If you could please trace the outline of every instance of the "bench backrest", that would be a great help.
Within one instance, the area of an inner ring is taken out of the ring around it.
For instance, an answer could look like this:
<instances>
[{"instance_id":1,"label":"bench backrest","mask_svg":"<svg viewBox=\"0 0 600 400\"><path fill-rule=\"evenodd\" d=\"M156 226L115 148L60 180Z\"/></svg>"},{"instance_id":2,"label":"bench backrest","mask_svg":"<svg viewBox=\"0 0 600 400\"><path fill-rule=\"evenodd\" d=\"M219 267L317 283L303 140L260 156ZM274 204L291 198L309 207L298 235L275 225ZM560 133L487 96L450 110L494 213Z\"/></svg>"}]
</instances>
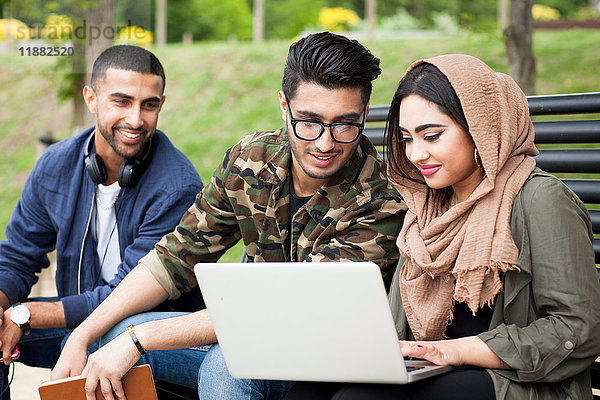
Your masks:
<instances>
[{"instance_id":1,"label":"bench backrest","mask_svg":"<svg viewBox=\"0 0 600 400\"><path fill-rule=\"evenodd\" d=\"M543 170L557 175L578 195L588 208L592 221L593 231L595 235L594 246L596 264L600 264L600 193L600 144L600 119L582 119L582 114L600 114L600 92L589 93L533 96L528 97L531 116L562 116L554 120L534 121L535 141L541 152L536 158L537 165ZM384 128L382 123L387 119L389 105L371 106L364 133L378 147L384 145ZM577 119L563 116L570 116L577 115Z\"/></svg>"}]
</instances>

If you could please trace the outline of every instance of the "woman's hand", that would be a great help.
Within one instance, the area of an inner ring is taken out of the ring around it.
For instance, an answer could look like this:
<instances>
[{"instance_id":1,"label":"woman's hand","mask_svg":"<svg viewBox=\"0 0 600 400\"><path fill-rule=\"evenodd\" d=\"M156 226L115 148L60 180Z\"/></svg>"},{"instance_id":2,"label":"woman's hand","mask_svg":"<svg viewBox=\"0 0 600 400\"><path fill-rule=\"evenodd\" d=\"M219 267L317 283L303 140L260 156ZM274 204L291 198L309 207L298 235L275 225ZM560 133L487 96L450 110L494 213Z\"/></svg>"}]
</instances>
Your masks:
<instances>
[{"instance_id":1,"label":"woman's hand","mask_svg":"<svg viewBox=\"0 0 600 400\"><path fill-rule=\"evenodd\" d=\"M424 359L432 362L437 365L450 365L454 366L469 365L495 369L510 369L510 366L505 363L477 336L464 337L464 338L433 341L399 341L402 352L405 357L412 357Z\"/></svg>"},{"instance_id":2,"label":"woman's hand","mask_svg":"<svg viewBox=\"0 0 600 400\"><path fill-rule=\"evenodd\" d=\"M441 340L439 341L400 341L400 345L402 352L405 357L412 357L421 359L425 359L432 362L437 365L449 365L458 366L464 364L459 349L454 340Z\"/></svg>"}]
</instances>

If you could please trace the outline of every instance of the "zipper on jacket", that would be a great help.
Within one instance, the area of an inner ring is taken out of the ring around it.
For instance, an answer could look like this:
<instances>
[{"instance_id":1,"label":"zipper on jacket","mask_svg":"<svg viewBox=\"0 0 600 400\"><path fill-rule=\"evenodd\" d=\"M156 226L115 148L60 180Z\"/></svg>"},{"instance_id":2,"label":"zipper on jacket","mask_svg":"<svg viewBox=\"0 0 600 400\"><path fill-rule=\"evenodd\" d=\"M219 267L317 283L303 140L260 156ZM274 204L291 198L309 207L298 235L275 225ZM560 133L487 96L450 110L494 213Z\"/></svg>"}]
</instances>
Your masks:
<instances>
[{"instance_id":1,"label":"zipper on jacket","mask_svg":"<svg viewBox=\"0 0 600 400\"><path fill-rule=\"evenodd\" d=\"M90 225L94 207L95 201L95 191L94 191L90 210L82 242L81 247L78 265L78 281L77 294L81 294L81 273L83 257L84 247Z\"/></svg>"}]
</instances>

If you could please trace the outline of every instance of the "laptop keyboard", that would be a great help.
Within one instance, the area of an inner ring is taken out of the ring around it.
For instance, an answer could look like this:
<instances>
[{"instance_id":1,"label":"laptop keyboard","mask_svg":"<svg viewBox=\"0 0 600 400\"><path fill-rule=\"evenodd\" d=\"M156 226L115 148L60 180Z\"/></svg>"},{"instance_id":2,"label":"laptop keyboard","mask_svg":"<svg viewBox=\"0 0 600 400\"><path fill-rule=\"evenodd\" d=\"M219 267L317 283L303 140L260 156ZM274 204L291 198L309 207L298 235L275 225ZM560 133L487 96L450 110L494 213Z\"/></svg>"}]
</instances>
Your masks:
<instances>
[{"instance_id":1,"label":"laptop keyboard","mask_svg":"<svg viewBox=\"0 0 600 400\"><path fill-rule=\"evenodd\" d=\"M406 368L407 372L411 372L425 368L424 366L407 366Z\"/></svg>"}]
</instances>

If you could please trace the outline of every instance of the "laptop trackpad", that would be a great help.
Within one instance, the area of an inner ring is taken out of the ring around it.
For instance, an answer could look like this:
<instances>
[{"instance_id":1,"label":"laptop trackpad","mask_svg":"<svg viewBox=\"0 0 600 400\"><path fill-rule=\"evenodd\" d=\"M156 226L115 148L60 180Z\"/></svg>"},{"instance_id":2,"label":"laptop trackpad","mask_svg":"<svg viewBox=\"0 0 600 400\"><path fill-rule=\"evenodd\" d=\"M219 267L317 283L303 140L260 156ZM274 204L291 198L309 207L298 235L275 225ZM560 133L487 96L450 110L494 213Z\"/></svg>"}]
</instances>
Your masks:
<instances>
[{"instance_id":1,"label":"laptop trackpad","mask_svg":"<svg viewBox=\"0 0 600 400\"><path fill-rule=\"evenodd\" d=\"M427 377L437 375L454 369L454 366L440 366L426 360L405 360L405 364L409 377L409 381L419 380Z\"/></svg>"}]
</instances>

